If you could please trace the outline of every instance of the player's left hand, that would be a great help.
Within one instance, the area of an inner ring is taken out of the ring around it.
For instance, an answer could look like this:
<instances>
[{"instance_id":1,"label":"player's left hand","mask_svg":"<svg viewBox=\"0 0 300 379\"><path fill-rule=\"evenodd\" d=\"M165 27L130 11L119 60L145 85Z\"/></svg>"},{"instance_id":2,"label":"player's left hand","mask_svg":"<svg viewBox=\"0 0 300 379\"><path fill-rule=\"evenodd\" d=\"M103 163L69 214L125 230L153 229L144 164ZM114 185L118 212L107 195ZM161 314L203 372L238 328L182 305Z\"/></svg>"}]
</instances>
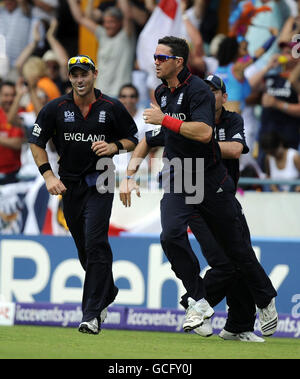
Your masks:
<instances>
[{"instance_id":1,"label":"player's left hand","mask_svg":"<svg viewBox=\"0 0 300 379\"><path fill-rule=\"evenodd\" d=\"M119 193L120 199L125 207L130 207L131 205L131 193L132 191L136 191L137 196L140 197L140 191L139 186L134 179L130 179L124 178L126 179L123 179L119 187Z\"/></svg>"},{"instance_id":2,"label":"player's left hand","mask_svg":"<svg viewBox=\"0 0 300 379\"><path fill-rule=\"evenodd\" d=\"M144 110L143 114L144 122L148 124L161 125L162 122L165 115L161 110L160 107L151 103L151 108L148 108Z\"/></svg>"},{"instance_id":3,"label":"player's left hand","mask_svg":"<svg viewBox=\"0 0 300 379\"><path fill-rule=\"evenodd\" d=\"M97 156L109 156L113 155L117 153L117 146L113 143L108 143L104 141L96 141L98 142L93 142L92 147L91 147Z\"/></svg>"}]
</instances>

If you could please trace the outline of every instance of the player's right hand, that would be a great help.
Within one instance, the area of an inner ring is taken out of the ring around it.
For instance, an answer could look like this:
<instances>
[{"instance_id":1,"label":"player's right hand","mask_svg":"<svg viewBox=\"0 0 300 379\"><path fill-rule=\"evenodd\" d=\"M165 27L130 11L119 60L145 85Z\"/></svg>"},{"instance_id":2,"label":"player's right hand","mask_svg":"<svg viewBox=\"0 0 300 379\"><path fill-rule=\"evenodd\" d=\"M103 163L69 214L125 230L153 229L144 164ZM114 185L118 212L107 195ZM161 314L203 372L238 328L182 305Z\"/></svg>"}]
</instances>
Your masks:
<instances>
[{"instance_id":1,"label":"player's right hand","mask_svg":"<svg viewBox=\"0 0 300 379\"><path fill-rule=\"evenodd\" d=\"M52 175L48 175L45 179L46 187L48 191L51 195L61 195L65 193L67 189L66 188L62 182L62 181L57 178L53 173Z\"/></svg>"},{"instance_id":2,"label":"player's right hand","mask_svg":"<svg viewBox=\"0 0 300 379\"><path fill-rule=\"evenodd\" d=\"M124 178L121 183L119 189L119 193L120 199L125 207L130 207L131 205L131 193L134 189L135 190L138 197L140 197L140 191L139 186L134 179L130 179Z\"/></svg>"}]
</instances>

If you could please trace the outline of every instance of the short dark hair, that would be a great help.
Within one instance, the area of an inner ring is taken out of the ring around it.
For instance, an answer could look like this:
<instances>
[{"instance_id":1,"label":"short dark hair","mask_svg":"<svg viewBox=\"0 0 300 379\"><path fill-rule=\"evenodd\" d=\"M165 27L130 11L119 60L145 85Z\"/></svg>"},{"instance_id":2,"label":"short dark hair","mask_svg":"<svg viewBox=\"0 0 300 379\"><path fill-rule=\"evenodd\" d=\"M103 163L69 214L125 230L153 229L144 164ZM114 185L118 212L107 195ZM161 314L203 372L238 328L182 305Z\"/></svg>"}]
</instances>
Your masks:
<instances>
[{"instance_id":1,"label":"short dark hair","mask_svg":"<svg viewBox=\"0 0 300 379\"><path fill-rule=\"evenodd\" d=\"M1 87L8 86L15 88L15 83L11 81L5 80L7 81L2 81L0 85L0 90L3 88Z\"/></svg>"},{"instance_id":2,"label":"short dark hair","mask_svg":"<svg viewBox=\"0 0 300 379\"><path fill-rule=\"evenodd\" d=\"M238 57L239 48L239 44L236 38L237 37L225 37L221 42L218 49L217 55L216 57L218 61L220 66L225 66L235 61Z\"/></svg>"},{"instance_id":3,"label":"short dark hair","mask_svg":"<svg viewBox=\"0 0 300 379\"><path fill-rule=\"evenodd\" d=\"M139 96L139 92L137 88L132 84L131 83L127 83L123 85L122 85L119 91L118 97L119 96L120 96L123 89L126 88L130 88L134 90L135 92L136 97L138 98Z\"/></svg>"},{"instance_id":4,"label":"short dark hair","mask_svg":"<svg viewBox=\"0 0 300 379\"><path fill-rule=\"evenodd\" d=\"M271 131L262 135L260 142L261 147L264 151L268 151L276 149L282 145L284 147L288 147L287 141L286 141L284 137L277 132L275 131Z\"/></svg>"},{"instance_id":5,"label":"short dark hair","mask_svg":"<svg viewBox=\"0 0 300 379\"><path fill-rule=\"evenodd\" d=\"M158 40L158 44L162 44L167 46L171 48L171 53L175 56L179 56L183 58L184 60L184 65L186 65L188 60L189 52L189 47L187 41L184 39L172 36L166 36Z\"/></svg>"}]
</instances>

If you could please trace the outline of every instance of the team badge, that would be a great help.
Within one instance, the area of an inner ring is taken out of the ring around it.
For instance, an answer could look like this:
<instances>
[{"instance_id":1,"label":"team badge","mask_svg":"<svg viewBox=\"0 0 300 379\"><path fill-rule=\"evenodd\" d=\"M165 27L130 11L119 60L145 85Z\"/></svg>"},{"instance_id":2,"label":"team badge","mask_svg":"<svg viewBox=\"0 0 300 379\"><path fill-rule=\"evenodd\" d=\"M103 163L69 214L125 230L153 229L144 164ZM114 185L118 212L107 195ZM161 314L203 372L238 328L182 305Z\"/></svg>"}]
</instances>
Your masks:
<instances>
[{"instance_id":1,"label":"team badge","mask_svg":"<svg viewBox=\"0 0 300 379\"><path fill-rule=\"evenodd\" d=\"M218 132L219 136L219 140L222 141L226 140L225 130L226 129L222 128L221 129L220 128Z\"/></svg>"},{"instance_id":2,"label":"team badge","mask_svg":"<svg viewBox=\"0 0 300 379\"><path fill-rule=\"evenodd\" d=\"M106 119L106 111L100 111L99 115L99 119L98 122L101 123L105 123Z\"/></svg>"},{"instance_id":3,"label":"team badge","mask_svg":"<svg viewBox=\"0 0 300 379\"><path fill-rule=\"evenodd\" d=\"M37 137L39 137L41 133L41 129L42 130L40 126L38 124L34 124L32 132L32 136L33 135Z\"/></svg>"},{"instance_id":4,"label":"team badge","mask_svg":"<svg viewBox=\"0 0 300 379\"><path fill-rule=\"evenodd\" d=\"M167 96L162 96L161 99L161 107L165 107L167 104Z\"/></svg>"}]
</instances>

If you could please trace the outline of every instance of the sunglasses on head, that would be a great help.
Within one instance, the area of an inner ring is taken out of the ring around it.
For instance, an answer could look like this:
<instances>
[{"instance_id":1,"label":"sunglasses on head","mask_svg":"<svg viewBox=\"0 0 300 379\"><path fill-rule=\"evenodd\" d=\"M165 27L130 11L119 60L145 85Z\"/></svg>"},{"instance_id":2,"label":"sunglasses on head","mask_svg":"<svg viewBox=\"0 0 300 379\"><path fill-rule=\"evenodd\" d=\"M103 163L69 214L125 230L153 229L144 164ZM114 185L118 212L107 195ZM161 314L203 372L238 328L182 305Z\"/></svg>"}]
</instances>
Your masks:
<instances>
[{"instance_id":1,"label":"sunglasses on head","mask_svg":"<svg viewBox=\"0 0 300 379\"><path fill-rule=\"evenodd\" d=\"M78 63L85 65L87 65L95 69L95 65L94 63L89 57L85 56L77 56L70 58L68 62L68 67L69 69L74 65Z\"/></svg>"},{"instance_id":2,"label":"sunglasses on head","mask_svg":"<svg viewBox=\"0 0 300 379\"><path fill-rule=\"evenodd\" d=\"M154 54L154 61L159 60L157 61L164 62L170 59L178 59L183 57L175 56L171 56L159 54L158 55Z\"/></svg>"}]
</instances>

